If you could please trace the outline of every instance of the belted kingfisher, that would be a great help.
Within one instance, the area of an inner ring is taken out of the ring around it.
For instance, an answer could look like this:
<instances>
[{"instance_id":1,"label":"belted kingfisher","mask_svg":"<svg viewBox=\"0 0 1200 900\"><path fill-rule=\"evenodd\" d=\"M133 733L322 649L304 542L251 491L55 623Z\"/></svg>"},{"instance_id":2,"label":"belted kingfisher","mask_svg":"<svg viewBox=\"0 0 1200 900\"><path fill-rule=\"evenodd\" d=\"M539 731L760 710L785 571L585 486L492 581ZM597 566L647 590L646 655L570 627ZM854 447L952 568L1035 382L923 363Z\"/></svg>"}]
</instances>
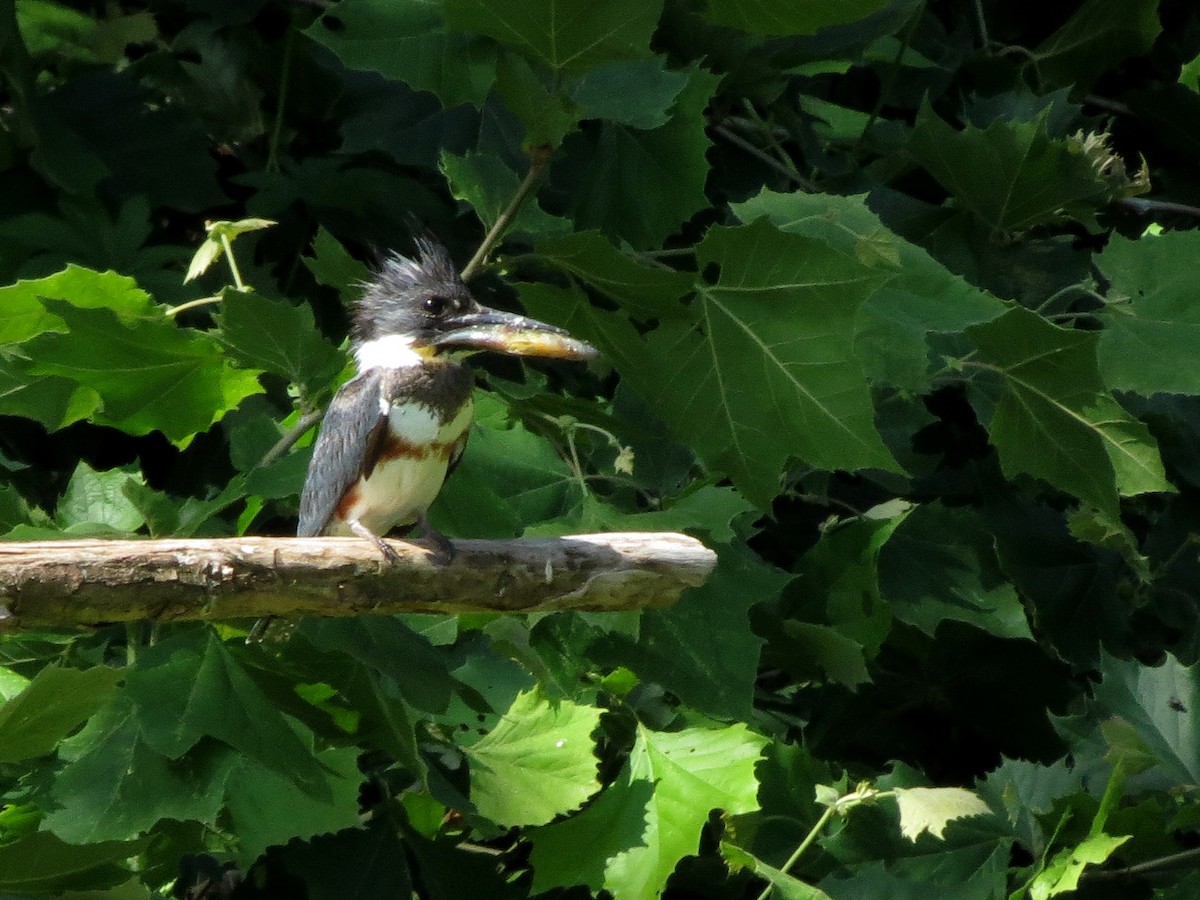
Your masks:
<instances>
[{"instance_id":1,"label":"belted kingfisher","mask_svg":"<svg viewBox=\"0 0 1200 900\"><path fill-rule=\"evenodd\" d=\"M373 542L388 561L395 562L398 554L381 539L392 527L416 523L445 548L446 540L429 528L424 516L464 449L473 417L473 377L461 359L473 352L492 350L516 355L588 360L597 354L594 348L549 324L482 306L474 299L444 247L429 237L417 237L417 260L394 254L387 258L352 313L351 345L358 371L335 395L323 419L301 496L298 536L356 535Z\"/></svg>"}]
</instances>

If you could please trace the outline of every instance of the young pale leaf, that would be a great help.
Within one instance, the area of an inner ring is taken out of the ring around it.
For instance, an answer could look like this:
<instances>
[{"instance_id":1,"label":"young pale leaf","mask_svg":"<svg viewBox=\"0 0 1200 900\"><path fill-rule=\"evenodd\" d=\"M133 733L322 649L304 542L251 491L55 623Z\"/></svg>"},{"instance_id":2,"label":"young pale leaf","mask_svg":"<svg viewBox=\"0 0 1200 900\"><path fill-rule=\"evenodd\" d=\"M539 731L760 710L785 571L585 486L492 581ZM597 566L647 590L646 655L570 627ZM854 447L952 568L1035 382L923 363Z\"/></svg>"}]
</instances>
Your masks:
<instances>
[{"instance_id":1,"label":"young pale leaf","mask_svg":"<svg viewBox=\"0 0 1200 900\"><path fill-rule=\"evenodd\" d=\"M942 838L947 824L954 819L985 814L990 811L986 803L970 791L960 788L937 788L915 787L894 789L900 813L901 834L914 842L923 832L928 831L936 837Z\"/></svg>"},{"instance_id":2,"label":"young pale leaf","mask_svg":"<svg viewBox=\"0 0 1200 900\"><path fill-rule=\"evenodd\" d=\"M1173 490L1164 473L1157 445L1146 426L1124 411L1104 388L1096 365L1096 334L1060 329L1026 309L1014 309L995 321L966 329L979 351L967 364L1000 377L1004 392L989 424L990 437L998 450L1003 471L1010 477L1019 473L1033 475L1115 516L1119 497Z\"/></svg>"},{"instance_id":3,"label":"young pale leaf","mask_svg":"<svg viewBox=\"0 0 1200 900\"><path fill-rule=\"evenodd\" d=\"M110 699L123 675L120 670L102 666L79 670L50 666L41 670L23 691L0 706L0 763L11 763L52 752L59 742L90 717Z\"/></svg>"},{"instance_id":4,"label":"young pale leaf","mask_svg":"<svg viewBox=\"0 0 1200 900\"><path fill-rule=\"evenodd\" d=\"M662 11L662 0L613 0L599 5L588 0L445 0L446 22L450 27L489 36L527 54L555 72L581 72L610 61L650 56L649 43Z\"/></svg>"},{"instance_id":5,"label":"young pale leaf","mask_svg":"<svg viewBox=\"0 0 1200 900\"><path fill-rule=\"evenodd\" d=\"M447 108L468 102L481 107L494 80L496 49L492 43L476 36L446 29L441 4L421 3L396 3L391 0L348 0L315 22L304 33L334 52L348 68L371 71L405 82L416 90L432 91Z\"/></svg>"},{"instance_id":6,"label":"young pale leaf","mask_svg":"<svg viewBox=\"0 0 1200 900\"><path fill-rule=\"evenodd\" d=\"M546 824L559 815L575 810L599 788L593 732L599 723L600 710L562 700L552 703L535 692L521 692L495 728L472 746L465 748L470 768L470 799L480 814L503 827Z\"/></svg>"},{"instance_id":7,"label":"young pale leaf","mask_svg":"<svg viewBox=\"0 0 1200 900\"><path fill-rule=\"evenodd\" d=\"M1041 900L1077 890L1080 879L1088 865L1095 865L1105 862L1116 849L1129 840L1130 836L1112 836L1105 834L1096 834L1086 838L1077 846L1060 851L1030 885L1029 896L1034 900Z\"/></svg>"},{"instance_id":8,"label":"young pale leaf","mask_svg":"<svg viewBox=\"0 0 1200 900\"><path fill-rule=\"evenodd\" d=\"M248 369L260 369L279 375L300 386L311 396L329 385L345 365L344 355L321 335L315 324L313 314L307 305L294 305L285 301L274 301L255 293L230 290L225 292L219 315L219 338L239 364Z\"/></svg>"},{"instance_id":9,"label":"young pale leaf","mask_svg":"<svg viewBox=\"0 0 1200 900\"><path fill-rule=\"evenodd\" d=\"M207 334L180 328L169 320L142 318L126 325L109 309L81 309L67 302L45 299L46 308L69 326L67 334L47 332L23 344L34 363L32 373L65 377L97 392L104 405L95 420L138 436L158 429L180 447L187 445L197 433L205 430L248 396L262 391L255 371L234 369L214 338Z\"/></svg>"},{"instance_id":10,"label":"young pale leaf","mask_svg":"<svg viewBox=\"0 0 1200 900\"><path fill-rule=\"evenodd\" d=\"M1128 297L1128 302L1112 302L1097 314L1105 326L1100 338L1098 354L1101 375L1109 389L1131 391L1146 395L1158 392L1200 395L1200 366L1194 363L1195 348L1200 345L1200 304L1196 303L1195 261L1200 255L1200 233L1179 231L1133 241L1114 234L1105 250L1096 257L1096 266L1110 283L1110 295L1115 298Z\"/></svg>"},{"instance_id":11,"label":"young pale leaf","mask_svg":"<svg viewBox=\"0 0 1200 900\"><path fill-rule=\"evenodd\" d=\"M1020 234L1035 226L1074 220L1095 227L1095 211L1110 200L1110 187L1083 154L1074 151L1068 141L1051 138L1046 130L1046 111L1029 121L994 120L985 130L969 125L959 132L939 117L926 100L918 114L909 147L914 157L958 203L979 218L997 235Z\"/></svg>"},{"instance_id":12,"label":"young pale leaf","mask_svg":"<svg viewBox=\"0 0 1200 900\"><path fill-rule=\"evenodd\" d=\"M200 245L193 255L184 279L185 283L193 280L204 274L220 257L223 251L222 243L215 236L210 234Z\"/></svg>"}]
</instances>

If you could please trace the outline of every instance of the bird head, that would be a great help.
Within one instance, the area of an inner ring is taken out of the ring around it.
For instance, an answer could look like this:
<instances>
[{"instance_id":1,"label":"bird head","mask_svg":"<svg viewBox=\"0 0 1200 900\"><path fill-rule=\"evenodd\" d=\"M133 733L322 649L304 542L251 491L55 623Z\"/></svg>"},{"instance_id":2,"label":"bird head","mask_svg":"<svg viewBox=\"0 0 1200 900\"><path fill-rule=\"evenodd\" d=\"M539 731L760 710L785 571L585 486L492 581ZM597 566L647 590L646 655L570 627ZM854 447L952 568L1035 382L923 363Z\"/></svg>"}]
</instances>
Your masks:
<instances>
[{"instance_id":1,"label":"bird head","mask_svg":"<svg viewBox=\"0 0 1200 900\"><path fill-rule=\"evenodd\" d=\"M416 260L393 253L366 286L354 313L352 339L359 365L400 366L443 354L464 354L488 350L521 356L537 356L570 359L591 359L597 354L593 346L570 337L566 330L532 319L481 305L472 295L444 247L429 237L421 236L416 239L418 254Z\"/></svg>"}]
</instances>

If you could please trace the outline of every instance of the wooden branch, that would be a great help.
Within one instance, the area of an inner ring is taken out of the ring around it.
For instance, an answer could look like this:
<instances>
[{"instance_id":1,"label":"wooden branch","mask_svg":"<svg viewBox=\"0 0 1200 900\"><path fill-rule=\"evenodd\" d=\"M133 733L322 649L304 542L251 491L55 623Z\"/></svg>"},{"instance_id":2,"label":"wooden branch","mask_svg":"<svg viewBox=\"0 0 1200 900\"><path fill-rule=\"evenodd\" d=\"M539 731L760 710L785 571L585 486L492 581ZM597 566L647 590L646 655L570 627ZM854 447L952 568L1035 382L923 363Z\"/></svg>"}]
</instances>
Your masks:
<instances>
[{"instance_id":1,"label":"wooden branch","mask_svg":"<svg viewBox=\"0 0 1200 900\"><path fill-rule=\"evenodd\" d=\"M716 563L715 554L693 538L674 533L613 533L512 541L455 540L456 556L448 564L423 545L396 540L389 542L401 557L399 565L388 565L373 545L359 538L229 538L205 540L71 540L0 544L0 628L7 630L43 626L95 625L129 620L199 620L308 615L344 616L367 612L530 612L563 609L610 611L671 605L685 587L702 585Z\"/></svg>"}]
</instances>

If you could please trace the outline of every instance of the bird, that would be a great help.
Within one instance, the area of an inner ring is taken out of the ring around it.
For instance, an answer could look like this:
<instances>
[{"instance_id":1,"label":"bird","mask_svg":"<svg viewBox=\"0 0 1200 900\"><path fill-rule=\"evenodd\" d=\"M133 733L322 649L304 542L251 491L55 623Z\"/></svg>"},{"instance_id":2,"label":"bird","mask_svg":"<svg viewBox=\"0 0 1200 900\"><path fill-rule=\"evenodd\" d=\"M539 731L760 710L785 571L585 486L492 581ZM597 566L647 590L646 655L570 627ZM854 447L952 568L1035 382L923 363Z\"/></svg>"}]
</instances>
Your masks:
<instances>
[{"instance_id":1,"label":"bird","mask_svg":"<svg viewBox=\"0 0 1200 900\"><path fill-rule=\"evenodd\" d=\"M382 538L393 528L414 523L447 555L453 557L453 544L430 527L425 514L462 455L473 419L473 376L464 359L485 349L515 355L587 360L598 355L594 347L545 322L483 306L472 294L445 247L430 235L417 235L415 258L392 252L363 287L362 297L352 310L350 344L358 372L339 388L322 418L300 499L297 536L358 536L374 544L388 563L397 563L400 557Z\"/></svg>"}]
</instances>

